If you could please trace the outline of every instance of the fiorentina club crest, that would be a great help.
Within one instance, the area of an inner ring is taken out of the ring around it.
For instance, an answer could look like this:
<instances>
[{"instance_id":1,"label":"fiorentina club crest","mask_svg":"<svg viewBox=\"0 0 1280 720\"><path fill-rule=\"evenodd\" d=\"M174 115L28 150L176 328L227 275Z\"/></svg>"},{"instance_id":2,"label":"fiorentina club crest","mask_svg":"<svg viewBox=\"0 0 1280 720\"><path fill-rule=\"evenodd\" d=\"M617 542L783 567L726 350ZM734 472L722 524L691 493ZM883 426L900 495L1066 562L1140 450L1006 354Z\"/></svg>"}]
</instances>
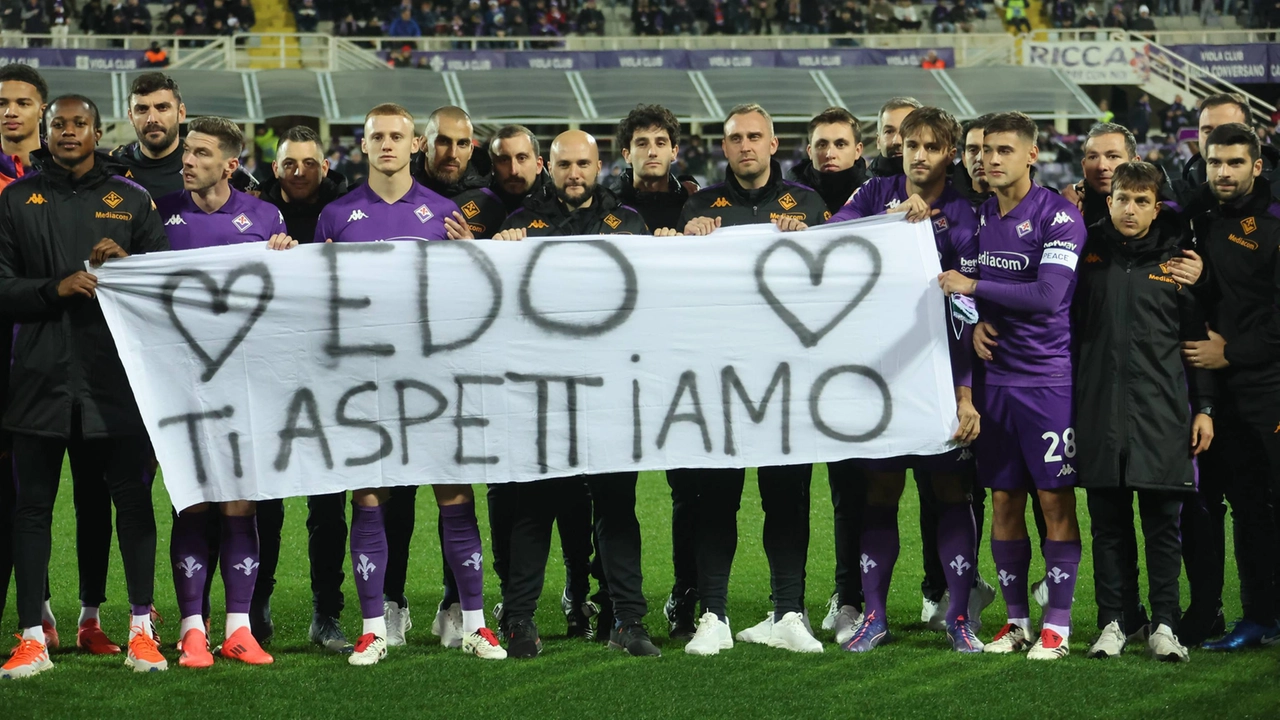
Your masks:
<instances>
[{"instance_id":1,"label":"fiorentina club crest","mask_svg":"<svg viewBox=\"0 0 1280 720\"><path fill-rule=\"evenodd\" d=\"M1027 220L1017 226L1017 233L1019 238L1024 237L1032 232L1031 220Z\"/></svg>"},{"instance_id":2,"label":"fiorentina club crest","mask_svg":"<svg viewBox=\"0 0 1280 720\"><path fill-rule=\"evenodd\" d=\"M423 204L414 211L417 218L423 223L427 222L434 217L434 215L427 205Z\"/></svg>"},{"instance_id":3,"label":"fiorentina club crest","mask_svg":"<svg viewBox=\"0 0 1280 720\"><path fill-rule=\"evenodd\" d=\"M248 218L246 214L242 213L233 219L234 226L242 233L253 225L252 221Z\"/></svg>"},{"instance_id":4,"label":"fiorentina club crest","mask_svg":"<svg viewBox=\"0 0 1280 720\"><path fill-rule=\"evenodd\" d=\"M940 215L935 217L933 221L934 228L936 232L946 231L948 228L948 224L945 216Z\"/></svg>"}]
</instances>

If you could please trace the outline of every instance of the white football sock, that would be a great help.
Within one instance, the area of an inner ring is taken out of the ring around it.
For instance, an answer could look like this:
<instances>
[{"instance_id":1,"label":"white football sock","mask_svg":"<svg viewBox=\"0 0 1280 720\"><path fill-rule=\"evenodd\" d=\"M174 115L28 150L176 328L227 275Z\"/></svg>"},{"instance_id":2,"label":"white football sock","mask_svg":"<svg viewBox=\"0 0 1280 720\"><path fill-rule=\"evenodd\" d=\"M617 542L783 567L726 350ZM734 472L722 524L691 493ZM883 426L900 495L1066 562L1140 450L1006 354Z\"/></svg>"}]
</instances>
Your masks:
<instances>
[{"instance_id":1,"label":"white football sock","mask_svg":"<svg viewBox=\"0 0 1280 720\"><path fill-rule=\"evenodd\" d=\"M1063 637L1064 640L1069 638L1070 632L1070 627L1046 623L1045 623L1043 627L1054 631Z\"/></svg>"},{"instance_id":2,"label":"white football sock","mask_svg":"<svg viewBox=\"0 0 1280 720\"><path fill-rule=\"evenodd\" d=\"M232 634L241 628L249 628L250 624L249 613L227 613L225 628L226 637L230 638Z\"/></svg>"},{"instance_id":3,"label":"white football sock","mask_svg":"<svg viewBox=\"0 0 1280 720\"><path fill-rule=\"evenodd\" d=\"M23 639L35 640L42 644L45 644L46 640L42 625L25 629L23 633Z\"/></svg>"},{"instance_id":4,"label":"white football sock","mask_svg":"<svg viewBox=\"0 0 1280 720\"><path fill-rule=\"evenodd\" d=\"M477 610L462 610L462 616L463 634L467 636L486 626L485 625L484 609Z\"/></svg>"},{"instance_id":5,"label":"white football sock","mask_svg":"<svg viewBox=\"0 0 1280 720\"><path fill-rule=\"evenodd\" d=\"M99 607L82 606L78 622L78 625L82 625L87 621L91 620L98 621L99 619Z\"/></svg>"},{"instance_id":6,"label":"white football sock","mask_svg":"<svg viewBox=\"0 0 1280 720\"><path fill-rule=\"evenodd\" d=\"M205 632L205 624L202 616L198 614L182 618L180 626L180 638L185 636L188 631L195 629Z\"/></svg>"},{"instance_id":7,"label":"white football sock","mask_svg":"<svg viewBox=\"0 0 1280 720\"><path fill-rule=\"evenodd\" d=\"M56 629L57 624L51 606L50 600L45 600L42 605L42 622L46 622Z\"/></svg>"},{"instance_id":8,"label":"white football sock","mask_svg":"<svg viewBox=\"0 0 1280 720\"><path fill-rule=\"evenodd\" d=\"M381 615L374 618L363 618L363 625L362 634L366 634L373 633L375 636L386 639L387 635L385 616Z\"/></svg>"},{"instance_id":9,"label":"white football sock","mask_svg":"<svg viewBox=\"0 0 1280 720\"><path fill-rule=\"evenodd\" d=\"M1031 635L1030 626L1030 618L1010 618L1006 621L1021 628L1028 637Z\"/></svg>"},{"instance_id":10,"label":"white football sock","mask_svg":"<svg viewBox=\"0 0 1280 720\"><path fill-rule=\"evenodd\" d=\"M148 613L143 615L131 615L131 620L130 641L137 635L142 633L151 634L152 628L150 614Z\"/></svg>"}]
</instances>

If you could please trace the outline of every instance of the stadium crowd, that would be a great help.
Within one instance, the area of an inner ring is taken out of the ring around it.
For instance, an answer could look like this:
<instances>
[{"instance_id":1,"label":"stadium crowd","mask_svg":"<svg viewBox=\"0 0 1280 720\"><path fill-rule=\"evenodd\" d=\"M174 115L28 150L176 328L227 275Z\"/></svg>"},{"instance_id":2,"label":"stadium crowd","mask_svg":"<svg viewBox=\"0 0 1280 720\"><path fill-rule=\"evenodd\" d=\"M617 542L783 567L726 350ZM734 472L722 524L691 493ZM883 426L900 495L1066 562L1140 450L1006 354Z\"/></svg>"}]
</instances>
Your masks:
<instances>
[{"instance_id":1,"label":"stadium crowd","mask_svg":"<svg viewBox=\"0 0 1280 720\"><path fill-rule=\"evenodd\" d=\"M1261 143L1248 106L1235 95L1212 95L1182 114L1197 133L1179 173L1142 161L1134 130L1108 120L1089 128L1071 178L1055 190L1038 171L1041 153L1062 155L1028 116L1006 111L959 124L949 113L906 97L890 98L866 125L843 108L828 108L808 123L804 159L783 171L771 116L754 103L731 108L718 141L727 167L724 181L701 187L697 173L711 164L710 139L686 139L674 114L659 105L638 105L616 128L624 168L606 185L596 137L571 129L545 144L525 126L507 125L480 139L465 110L441 106L423 116L388 102L369 109L359 145L344 158L305 125L248 138L225 117L188 118L178 83L161 73L142 73L130 85L128 113L138 141L104 152L98 108L83 95L56 95L34 68L1 67L0 319L12 323L3 418L6 460L0 469L0 603L14 575L21 636L0 675L25 679L49 669L61 639L47 589L52 517L65 454L71 456L81 607L74 644L83 653L121 655L139 673L169 668L155 626L155 458L96 295L94 268L116 257L251 242L281 253L308 242L362 242L397 236L454 241L604 234L705 236L722 227L764 222L788 232L890 212L931 224L942 266L940 311L964 330L947 334L957 413L953 449L943 455L829 463L837 548L833 588L821 625L845 652L874 652L892 637L885 601L900 545L897 511L909 468L919 489L924 566L921 618L951 652L1013 654L1047 662L1067 657L1082 552L1076 487L1085 488L1098 630L1085 655L1106 659L1137 643L1160 661L1186 662L1191 647L1234 652L1279 641L1276 495L1280 492L1280 365L1280 214L1279 151ZM555 523L561 536L567 576L560 603L567 633L640 657L662 654L646 622L634 472L487 486L490 543L480 537L472 486L432 485L442 543L442 598L424 598L440 643L484 659L534 658L542 651L534 618ZM665 635L692 655L716 655L743 641L801 653L825 650L809 622L805 595L811 465L758 468L774 609L762 622L732 633L727 604L745 470L670 469L675 584L663 609ZM313 643L359 667L376 664L413 629L405 587L417 487L307 497ZM168 560L181 617L175 658L183 668L207 668L216 661L271 664L271 597L279 567L283 502L200 504L174 513ZM1228 629L1223 605L1225 513L1231 506L1243 618ZM130 611L104 609L114 507ZM344 567L349 556L363 626L354 644L342 631ZM223 643L212 643L210 589L219 566L226 593ZM989 503L994 586L976 572ZM984 643L981 614L1000 594L1007 618ZM491 569L499 578L502 600L487 620L482 578ZM1046 576L1029 578L1033 547L1026 517L1029 500ZM239 161L251 142L263 158L256 180ZM1179 582L1185 564L1191 601L1181 608ZM863 127L878 151L864 158ZM1141 564L1149 581L1145 601L1138 581Z\"/></svg>"}]
</instances>

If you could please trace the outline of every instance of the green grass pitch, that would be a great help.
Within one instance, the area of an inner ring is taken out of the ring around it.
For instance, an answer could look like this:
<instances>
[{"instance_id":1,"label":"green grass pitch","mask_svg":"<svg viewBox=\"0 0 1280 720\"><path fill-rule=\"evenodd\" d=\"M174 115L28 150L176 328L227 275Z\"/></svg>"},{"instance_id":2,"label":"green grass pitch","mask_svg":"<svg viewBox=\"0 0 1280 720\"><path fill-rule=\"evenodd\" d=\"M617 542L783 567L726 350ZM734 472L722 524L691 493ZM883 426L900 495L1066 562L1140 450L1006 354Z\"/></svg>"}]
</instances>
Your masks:
<instances>
[{"instance_id":1,"label":"green grass pitch","mask_svg":"<svg viewBox=\"0 0 1280 720\"><path fill-rule=\"evenodd\" d=\"M919 621L921 564L915 489L911 482L901 504L902 551L890 597L890 622L897 641L863 657L842 653L822 631L825 653L807 656L745 643L709 659L684 655L680 643L668 641L661 608L671 583L669 491L659 472L642 475L637 508L644 536L645 588L651 610L647 621L664 653L662 658L632 658L590 642L564 639L558 600L564 576L555 540L537 620L545 643L538 660L487 662L441 647L428 632L440 592L440 560L432 494L419 492L418 525L414 536L408 592L415 623L407 647L394 648L379 666L357 669L307 643L311 608L302 499L287 502L283 548L273 604L275 665L255 669L220 659L211 670L191 671L176 667L177 612L167 560L170 514L163 488L155 492L159 535L156 605L169 623L160 628L171 670L140 676L125 670L120 657L94 658L64 650L54 654L55 669L32 679L0 683L0 707L5 718L459 718L720 718L794 717L1185 718L1277 717L1280 712L1280 648L1226 656L1193 649L1191 663L1177 667L1154 662L1136 647L1114 662L1087 660L1083 654L1095 636L1092 575L1088 540L1078 588L1070 658L1040 665L1019 656L960 656L950 652L944 636L925 630ZM761 542L762 515L752 473L744 492L739 547L731 582L729 612L734 632L760 621L769 609L769 573ZM63 643L72 646L78 605L70 479L63 484L55 519L51 584ZM831 509L824 466L818 466L813 483L807 604L816 627L831 589L833 550ZM103 607L103 625L112 639L124 640L127 608L119 555L113 553L108 603ZM348 568L343 624L352 639L361 627ZM1005 618L999 597L984 615L986 640ZM1239 612L1234 563L1228 562L1227 615ZM214 583L214 643L222 635L221 582ZM486 608L499 601L496 577L486 573ZM983 577L995 576L985 540L980 560ZM3 627L11 630L17 623L11 592ZM487 550L487 521L482 492L477 508ZM1081 493L1080 514L1086 537L1088 520ZM1044 570L1037 556L1032 576Z\"/></svg>"}]
</instances>

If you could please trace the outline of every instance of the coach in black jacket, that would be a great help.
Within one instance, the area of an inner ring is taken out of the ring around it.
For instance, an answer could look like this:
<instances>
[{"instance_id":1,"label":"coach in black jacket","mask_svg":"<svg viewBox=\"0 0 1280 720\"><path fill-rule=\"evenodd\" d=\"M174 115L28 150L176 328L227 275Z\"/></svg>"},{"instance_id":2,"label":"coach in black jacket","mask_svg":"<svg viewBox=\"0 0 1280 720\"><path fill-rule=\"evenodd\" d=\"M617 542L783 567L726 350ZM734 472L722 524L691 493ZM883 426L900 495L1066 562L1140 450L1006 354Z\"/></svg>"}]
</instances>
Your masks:
<instances>
[{"instance_id":1,"label":"coach in black jacket","mask_svg":"<svg viewBox=\"0 0 1280 720\"><path fill-rule=\"evenodd\" d=\"M503 587L503 628L511 658L531 658L540 653L541 645L533 615L544 584L552 521L556 519L557 505L579 492L585 478L594 511L597 555L601 563L611 603L598 621L596 632L601 640L607 635L610 647L622 649L634 656L660 656L643 622L648 606L642 589L641 538L635 511L635 491L638 474L634 471L510 484L508 500L513 518L509 537L510 559ZM645 223L637 212L620 204L615 195L596 183L601 165L595 138L579 130L561 133L551 145L550 160L555 196L528 198L523 209L512 214L495 240L520 240L530 237L618 234L648 235Z\"/></svg>"},{"instance_id":2,"label":"coach in black jacket","mask_svg":"<svg viewBox=\"0 0 1280 720\"><path fill-rule=\"evenodd\" d=\"M1125 617L1125 608L1137 607L1137 598L1123 597L1138 587L1137 566L1128 558L1134 545L1133 492L1137 492L1145 540L1153 645L1160 644L1160 659L1185 660L1187 651L1175 639L1180 612L1178 582L1182 565L1178 522L1183 501L1191 498L1195 488L1192 455L1207 449L1213 436L1213 372L1199 369L1188 379L1180 352L1181 342L1205 339L1205 319L1190 288L1173 276L1170 262L1192 246L1189 226L1172 211L1161 211L1159 200L1165 177L1157 167L1140 161L1118 165L1110 182L1110 215L1090 227L1072 310L1078 353L1075 384L1077 464L1081 486L1087 488L1094 542L1093 551L1100 637L1089 656L1107 657L1120 653L1135 619Z\"/></svg>"},{"instance_id":3,"label":"coach in black jacket","mask_svg":"<svg viewBox=\"0 0 1280 720\"><path fill-rule=\"evenodd\" d=\"M1209 181L1199 200L1188 211L1197 237L1207 253L1207 292L1212 328L1206 341L1186 343L1184 353L1192 367L1221 371L1221 399L1217 418L1221 460L1231 465L1224 474L1226 495L1237 527L1237 559L1245 619L1221 640L1205 643L1206 648L1228 650L1261 645L1280 636L1274 587L1280 553L1272 498L1280 496L1280 435L1275 432L1280 416L1280 306L1280 220L1270 183L1259 177L1264 169L1258 138L1247 125L1232 123L1216 127L1208 136L1205 147Z\"/></svg>"},{"instance_id":4,"label":"coach in black jacket","mask_svg":"<svg viewBox=\"0 0 1280 720\"><path fill-rule=\"evenodd\" d=\"M735 106L726 118L722 143L730 170L726 182L703 189L689 199L680 219L685 235L706 235L720 227L772 222L787 231L821 224L831 216L821 195L806 186L784 180L779 164L772 159L778 145L771 116L760 106L755 104ZM759 486L765 517L764 543L772 577L774 611L759 632L775 634L779 647L814 652L822 648L802 627L805 571L809 541L809 490L812 468L811 464L758 468ZM684 650L692 654L714 654L733 645L727 618L728 581L737 543L736 515L740 505L745 472L741 469L680 469L668 471L668 476L698 486L697 556L699 595L704 613L694 637Z\"/></svg>"},{"instance_id":5,"label":"coach in black jacket","mask_svg":"<svg viewBox=\"0 0 1280 720\"><path fill-rule=\"evenodd\" d=\"M552 194L550 177L545 170L537 137L526 127L519 125L508 125L499 129L489 143L488 157L493 169L488 186L467 190L453 198L459 206L467 227L463 228L456 222L446 219L450 239L489 239L499 231L509 215L522 208L526 198Z\"/></svg>"},{"instance_id":6,"label":"coach in black jacket","mask_svg":"<svg viewBox=\"0 0 1280 720\"><path fill-rule=\"evenodd\" d=\"M140 186L117 175L118 169L107 155L94 152L102 129L97 109L89 98L64 96L51 103L46 114L51 149L32 154L42 170L11 184L0 197L0 308L21 326L14 344L10 397L2 425L13 434L13 457L18 477L15 571L20 622L29 632L39 631L50 550L52 513L65 453L71 453L72 463L104 478L116 507L121 548L135 626L153 600L156 533L149 486L141 481L145 463L145 430L114 342L96 298L96 278L82 268L86 259L98 264L110 258L168 249L167 237L150 197Z\"/></svg>"}]
</instances>

